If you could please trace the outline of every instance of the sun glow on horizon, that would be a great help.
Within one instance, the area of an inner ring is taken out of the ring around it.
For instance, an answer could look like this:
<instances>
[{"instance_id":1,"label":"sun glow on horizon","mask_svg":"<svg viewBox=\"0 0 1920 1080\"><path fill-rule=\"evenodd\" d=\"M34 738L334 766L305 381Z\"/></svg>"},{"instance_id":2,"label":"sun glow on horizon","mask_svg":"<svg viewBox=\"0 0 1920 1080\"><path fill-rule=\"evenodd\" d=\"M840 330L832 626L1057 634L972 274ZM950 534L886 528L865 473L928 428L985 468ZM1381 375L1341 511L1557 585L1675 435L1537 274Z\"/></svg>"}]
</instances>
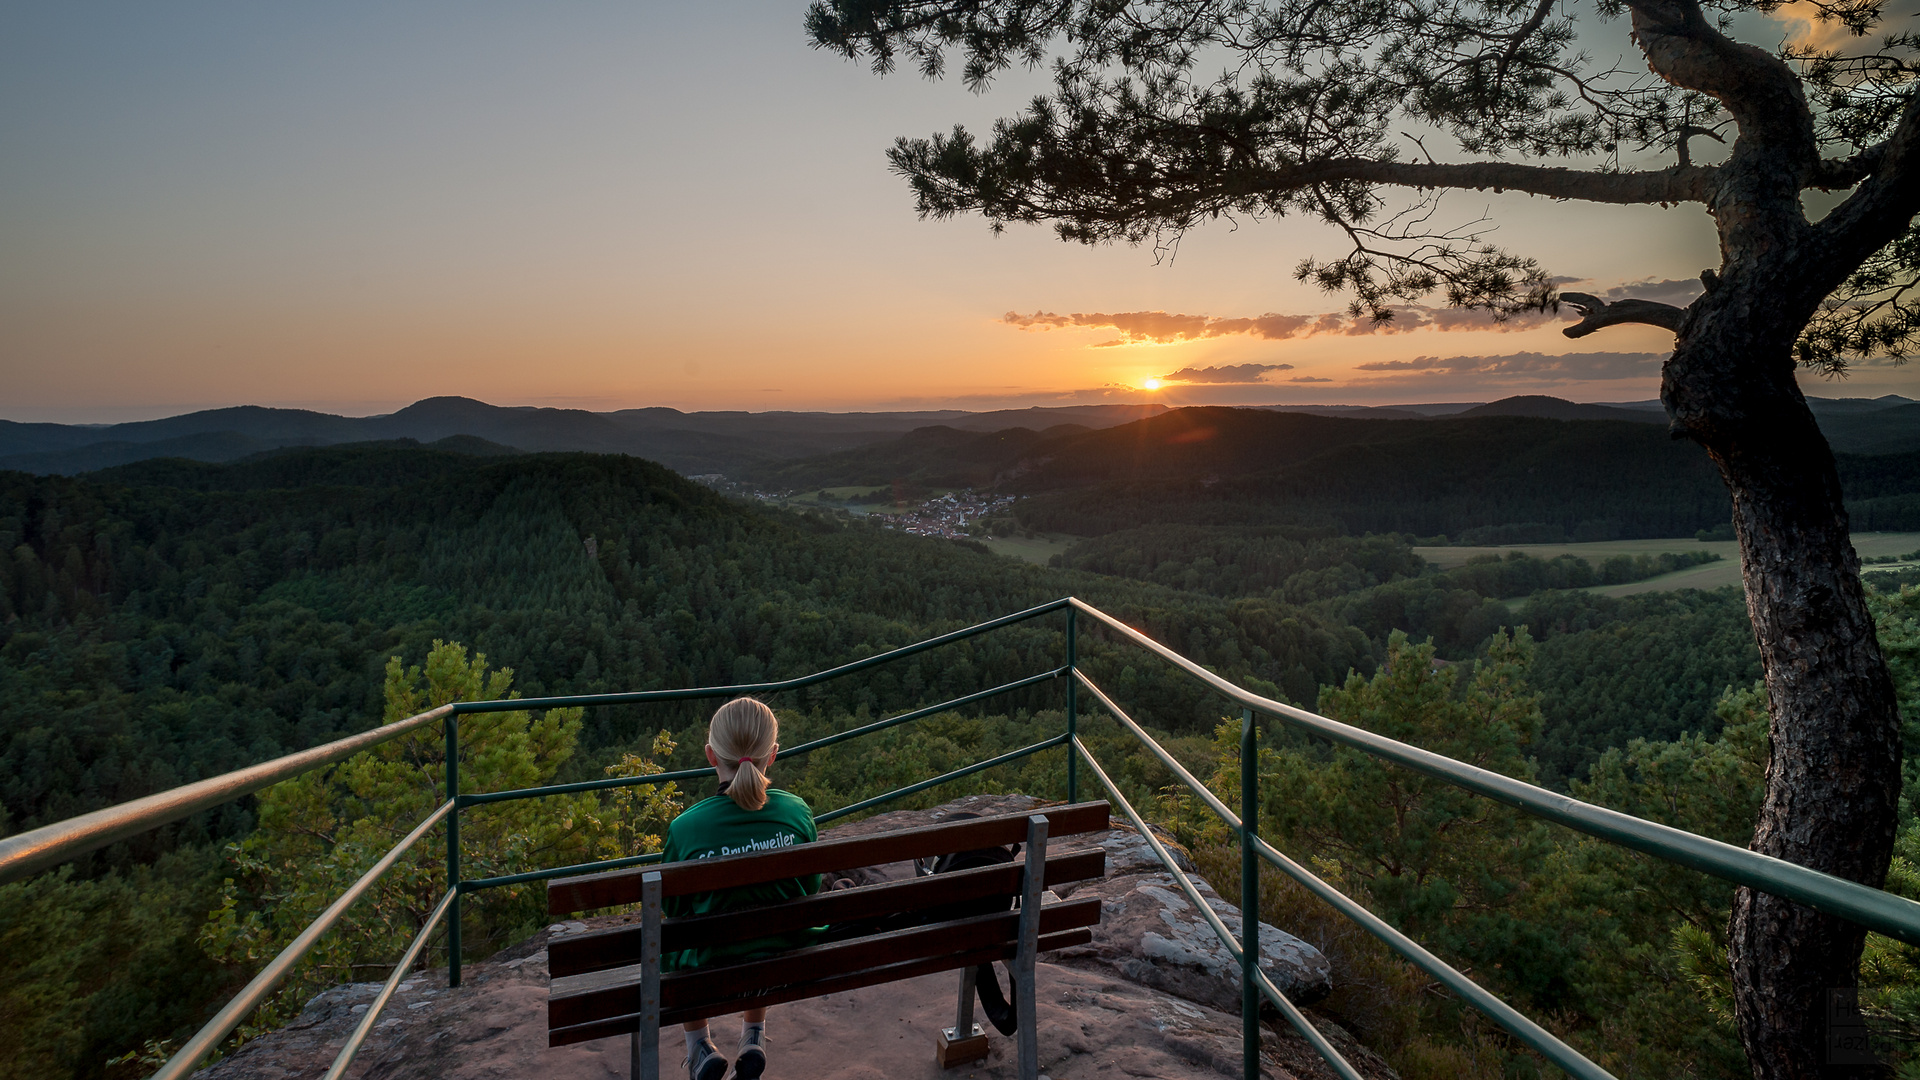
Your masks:
<instances>
[{"instance_id":1,"label":"sun glow on horizon","mask_svg":"<svg viewBox=\"0 0 1920 1080\"><path fill-rule=\"evenodd\" d=\"M1142 386L1146 390L1153 391L1160 389L1163 384L1161 380L1157 378L1148 378L1143 381Z\"/></svg>"}]
</instances>

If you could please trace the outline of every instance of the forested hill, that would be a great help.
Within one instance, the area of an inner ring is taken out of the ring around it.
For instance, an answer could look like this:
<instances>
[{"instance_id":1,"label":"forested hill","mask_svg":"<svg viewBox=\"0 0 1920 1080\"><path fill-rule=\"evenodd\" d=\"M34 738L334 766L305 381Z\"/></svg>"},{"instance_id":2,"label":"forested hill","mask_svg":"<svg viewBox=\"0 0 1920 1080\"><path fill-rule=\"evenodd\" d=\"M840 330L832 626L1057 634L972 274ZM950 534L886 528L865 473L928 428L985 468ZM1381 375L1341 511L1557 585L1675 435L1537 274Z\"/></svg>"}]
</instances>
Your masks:
<instances>
[{"instance_id":1,"label":"forested hill","mask_svg":"<svg viewBox=\"0 0 1920 1080\"><path fill-rule=\"evenodd\" d=\"M1023 507L1023 518L1037 527L1093 534L1152 520L1204 524L1325 523L1351 533L1398 531L1433 537L1493 526L1535 523L1558 527L1571 539L1684 536L1728 521L1731 512L1723 482L1698 447L1673 441L1657 426L1625 421L1573 421L1507 416L1374 421L1225 409L1192 409L1083 437L1055 452L1051 460L1012 481L1012 487L1037 496Z\"/></svg>"},{"instance_id":2,"label":"forested hill","mask_svg":"<svg viewBox=\"0 0 1920 1080\"><path fill-rule=\"evenodd\" d=\"M1726 687L1751 685L1758 663L1737 590L1610 599L1562 589L1613 578L1614 567L1508 558L1435 572L1401 536L1345 537L1320 529L1156 529L1094 543L1064 567L1033 567L964 542L909 536L848 516L789 512L728 500L651 462L620 455L552 454L499 457L398 445L289 450L227 466L157 460L76 478L0 473L0 836L327 741L379 723L388 658L422 664L435 640L458 641L514 672L513 688L526 696L752 682L800 675L1073 593L1090 600L1239 684L1310 706L1325 687L1376 671L1395 630L1432 638L1445 661L1471 661L1503 625L1535 626L1542 777L1559 786L1629 739L1719 729L1715 703ZM0 894L0 1029L20 1075L118 1080L129 1068L106 1063L157 1038L182 1039L256 969L208 952L203 934L237 868L231 843L255 830L250 799L108 848ZM1057 733L1062 687L1052 682L894 731L845 755L825 753L784 764L785 778L844 801L880 793ZM773 700L799 739L1053 668L1063 655L1063 620L1052 617ZM1082 625L1080 658L1092 676L1197 763L1206 761L1222 702ZM591 710L553 780L598 779L663 727L679 740L672 765L699 762L700 705ZM1089 716L1081 731L1113 748L1116 778L1143 800L1173 781L1159 764L1124 750L1111 726ZM271 892L238 898L255 914L279 902Z\"/></svg>"},{"instance_id":3,"label":"forested hill","mask_svg":"<svg viewBox=\"0 0 1920 1080\"><path fill-rule=\"evenodd\" d=\"M530 695L746 682L805 673L1077 591L1182 646L1206 650L1223 671L1306 688L1370 668L1373 645L1361 631L1265 597L1233 602L1121 579L1024 565L963 544L914 538L858 522L773 512L731 502L654 464L624 456L542 455L491 459L421 450L338 448L287 452L232 467L155 461L81 479L0 474L0 628L0 831L42 823L364 729L379 718L380 669L390 654L418 658L435 637L462 641L516 671L515 687ZM1042 670L1058 662L1059 619L806 695L819 707L893 709ZM636 717L605 709L589 717L589 749L631 739ZM1167 720L1210 724L1214 706L1148 693Z\"/></svg>"},{"instance_id":4,"label":"forested hill","mask_svg":"<svg viewBox=\"0 0 1920 1080\"><path fill-rule=\"evenodd\" d=\"M1662 425L1616 420L1563 420L1525 416L1487 415L1416 419L1361 419L1235 408L1187 408L1104 430L1007 431L991 436L932 427L883 443L761 470L761 482L795 489L901 481L917 487L974 486L1028 496L1017 512L1027 527L1089 536L1149 523L1320 525L1348 533L1399 532L1431 536L1528 525L1547 540L1685 536L1726 523L1731 513L1723 482L1698 447L1670 439ZM1885 530L1920 527L1920 453L1876 456L1839 455L1844 481L1866 517L1859 527Z\"/></svg>"}]
</instances>

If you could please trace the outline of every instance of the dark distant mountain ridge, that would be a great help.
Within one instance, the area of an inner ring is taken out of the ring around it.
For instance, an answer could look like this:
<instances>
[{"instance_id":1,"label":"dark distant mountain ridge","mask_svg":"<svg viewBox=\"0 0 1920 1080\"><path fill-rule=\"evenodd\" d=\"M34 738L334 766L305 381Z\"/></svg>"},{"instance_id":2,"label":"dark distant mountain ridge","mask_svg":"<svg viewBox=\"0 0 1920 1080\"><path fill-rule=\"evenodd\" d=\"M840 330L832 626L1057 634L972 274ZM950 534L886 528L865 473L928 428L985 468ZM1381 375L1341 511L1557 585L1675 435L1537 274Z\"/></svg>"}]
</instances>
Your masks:
<instances>
[{"instance_id":1,"label":"dark distant mountain ridge","mask_svg":"<svg viewBox=\"0 0 1920 1080\"><path fill-rule=\"evenodd\" d=\"M1026 496L1017 513L1027 527L1091 536L1147 524L1308 525L1348 532L1404 532L1436 537L1497 528L1547 541L1686 536L1724 524L1731 517L1728 496L1715 468L1695 446L1670 439L1663 425L1635 419L1562 420L1495 412L1424 419L1356 418L1245 408L1195 407L1099 430L1009 431L988 438L937 426L884 442L752 473L762 484L791 489L897 482L912 487L973 486ZM1892 455L1837 455L1850 498L1860 501L1856 528L1920 529L1920 452Z\"/></svg>"},{"instance_id":2,"label":"dark distant mountain ridge","mask_svg":"<svg viewBox=\"0 0 1920 1080\"><path fill-rule=\"evenodd\" d=\"M920 428L881 443L752 470L747 476L764 487L788 490L805 490L820 487L888 485L900 480L916 487L987 488L1009 479L1037 456L1044 456L1051 447L1067 445L1094 429L1078 424L1060 424L1040 432L1021 427L995 431L969 431L943 425Z\"/></svg>"},{"instance_id":3,"label":"dark distant mountain ridge","mask_svg":"<svg viewBox=\"0 0 1920 1080\"><path fill-rule=\"evenodd\" d=\"M1644 423L1666 423L1664 411L1630 409L1600 404L1584 404L1544 395L1523 395L1473 407L1452 415L1462 417L1493 416L1520 416L1564 420L1619 420Z\"/></svg>"},{"instance_id":4,"label":"dark distant mountain ridge","mask_svg":"<svg viewBox=\"0 0 1920 1080\"><path fill-rule=\"evenodd\" d=\"M496 406L462 397L435 397L386 415L354 418L312 411L248 406L210 410L156 420L103 426L0 422L0 468L41 473L79 473L161 456L227 462L269 449L405 439L431 443L453 436L468 436L527 451L586 451L644 456L687 474L715 472L777 484L866 483L875 474L900 475L903 453L956 454L934 484L979 486L1032 456L1026 444L1065 425L1101 430L1169 414L1166 405L1090 405L971 413L954 410L855 413L680 411L664 407L598 413L577 409ZM1656 401L1591 406L1533 394L1481 405L1271 406L1236 411L1386 421L1432 422L1500 416L1628 421L1653 427L1665 418ZM1891 395L1876 399L1808 399L1836 451L1855 453L1920 451L1920 403ZM887 445L915 430L932 426L955 433L956 444L935 451L941 436L923 436L908 448ZM1018 430L1029 435L971 441L960 436ZM837 471L862 478L842 480L827 475ZM842 454L834 463L814 460Z\"/></svg>"},{"instance_id":5,"label":"dark distant mountain ridge","mask_svg":"<svg viewBox=\"0 0 1920 1080\"><path fill-rule=\"evenodd\" d=\"M304 410L247 406L210 410L156 420L103 426L0 422L0 469L70 474L157 457L181 457L204 461L231 461L266 449L404 439L430 443L452 436L470 436L531 452L572 451L622 453L656 460L686 474L739 471L747 467L827 453L882 440L934 423L979 432L1026 426L1044 428L1070 422L1092 428L1128 422L1167 411L1162 405L1095 405L969 413L952 410L862 413L748 412L683 412L662 407L599 413L576 409L495 406L464 397L426 398L392 414L355 418Z\"/></svg>"}]
</instances>

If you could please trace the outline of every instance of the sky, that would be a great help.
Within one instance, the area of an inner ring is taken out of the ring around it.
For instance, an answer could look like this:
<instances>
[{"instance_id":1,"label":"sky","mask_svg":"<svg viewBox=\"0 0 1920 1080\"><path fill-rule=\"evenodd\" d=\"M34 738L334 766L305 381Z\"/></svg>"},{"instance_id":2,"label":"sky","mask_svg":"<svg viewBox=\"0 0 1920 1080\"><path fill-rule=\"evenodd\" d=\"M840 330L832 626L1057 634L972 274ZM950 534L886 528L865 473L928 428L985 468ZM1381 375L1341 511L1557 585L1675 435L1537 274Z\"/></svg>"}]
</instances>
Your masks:
<instances>
[{"instance_id":1,"label":"sky","mask_svg":"<svg viewBox=\"0 0 1920 1080\"><path fill-rule=\"evenodd\" d=\"M994 408L1110 401L1303 404L1480 401L1528 392L1601 402L1652 399L1671 334L1628 326L1572 341L1558 332L1572 314L1493 324L1465 312L1409 307L1385 334L1341 316L1346 301L1291 279L1300 258L1340 254L1340 238L1298 219L1220 222L1187 233L1172 258L1149 247L1067 245L1041 225L993 234L980 218L922 222L883 154L895 138L987 124L1018 109L1042 84L1018 71L982 95L908 72L885 76L806 45L802 3L376 3L77 2L0 10L0 420L110 423L243 403L369 415L449 393L506 405L776 409ZM1711 224L1699 207L1597 207L1518 196L1453 193L1442 216L1496 221L1495 242L1539 259L1571 289L1685 302L1716 257ZM1807 376L1807 392L1830 397L1920 394L1920 369L1862 364L1842 383ZM1593 47L1626 48L1617 23Z\"/></svg>"}]
</instances>

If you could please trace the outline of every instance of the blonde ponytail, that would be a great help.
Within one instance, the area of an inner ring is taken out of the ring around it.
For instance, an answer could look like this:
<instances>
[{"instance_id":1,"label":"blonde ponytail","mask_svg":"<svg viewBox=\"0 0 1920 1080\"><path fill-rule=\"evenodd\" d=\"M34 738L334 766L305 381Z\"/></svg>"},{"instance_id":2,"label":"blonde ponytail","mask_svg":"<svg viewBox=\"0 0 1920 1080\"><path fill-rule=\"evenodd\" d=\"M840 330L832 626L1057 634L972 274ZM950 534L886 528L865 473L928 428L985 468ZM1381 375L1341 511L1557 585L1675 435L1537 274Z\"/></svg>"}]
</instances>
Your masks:
<instances>
[{"instance_id":1,"label":"blonde ponytail","mask_svg":"<svg viewBox=\"0 0 1920 1080\"><path fill-rule=\"evenodd\" d=\"M725 792L745 811L758 811L766 805L770 781L760 763L773 752L778 736L778 721L772 709L756 699L743 697L728 702L718 709L711 720L708 744L719 760L735 768L735 773Z\"/></svg>"}]
</instances>

